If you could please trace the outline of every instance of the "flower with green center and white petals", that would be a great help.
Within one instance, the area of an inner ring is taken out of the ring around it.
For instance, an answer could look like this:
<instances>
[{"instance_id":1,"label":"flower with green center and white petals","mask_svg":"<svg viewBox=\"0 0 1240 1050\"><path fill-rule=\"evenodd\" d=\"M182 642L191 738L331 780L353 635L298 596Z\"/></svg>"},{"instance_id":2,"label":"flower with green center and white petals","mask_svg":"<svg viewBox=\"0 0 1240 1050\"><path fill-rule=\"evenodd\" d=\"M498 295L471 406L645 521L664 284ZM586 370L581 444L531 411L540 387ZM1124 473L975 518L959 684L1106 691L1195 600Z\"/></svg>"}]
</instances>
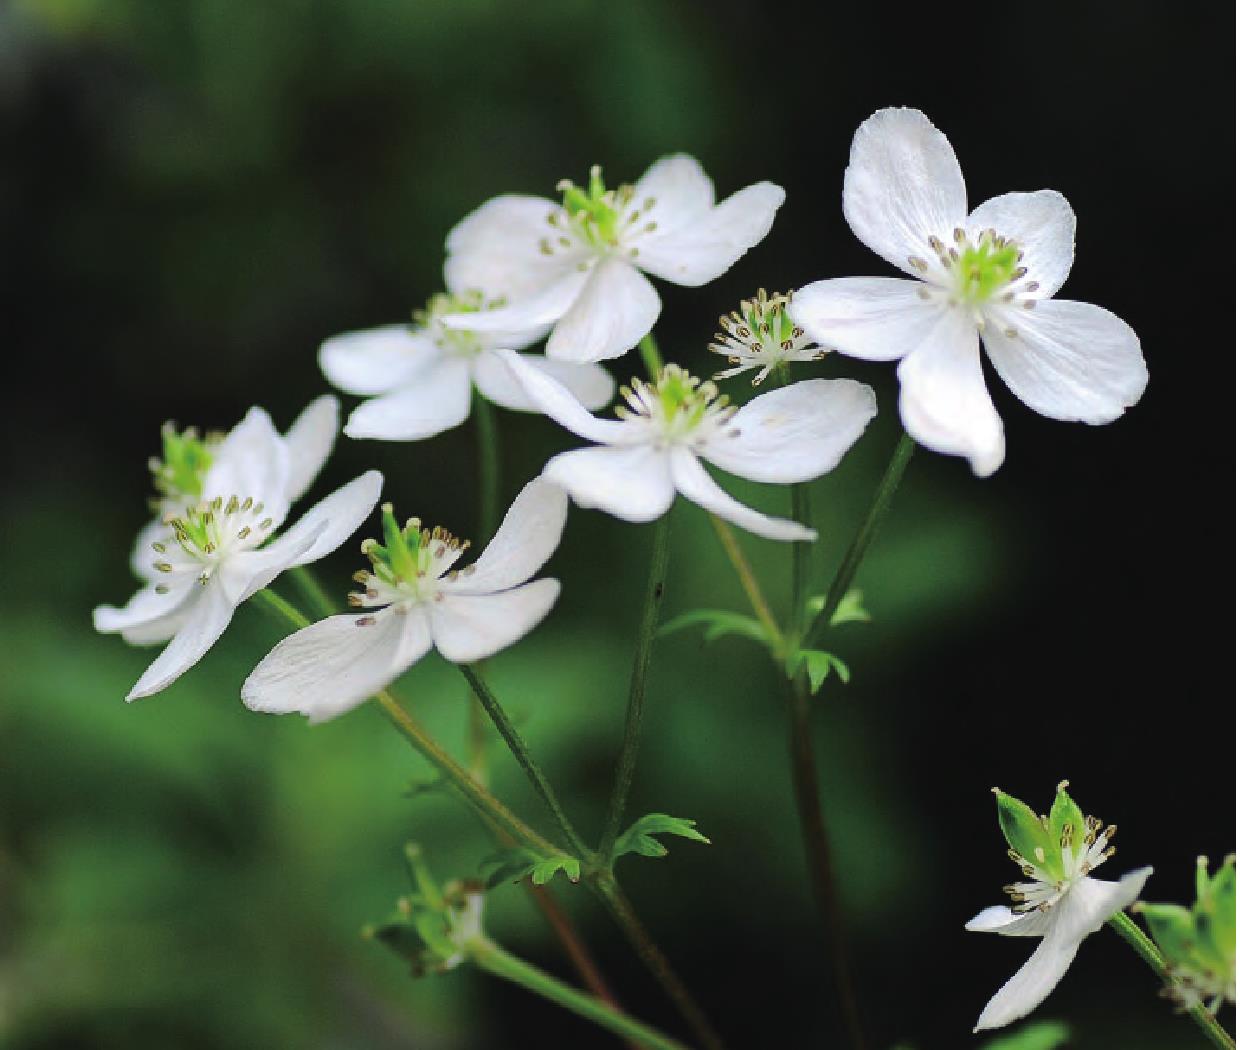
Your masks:
<instances>
[{"instance_id":1,"label":"flower with green center and white petals","mask_svg":"<svg viewBox=\"0 0 1240 1050\"><path fill-rule=\"evenodd\" d=\"M790 362L806 362L820 360L826 356L827 350L817 345L786 313L791 294L778 293L769 297L764 289L760 289L755 298L741 301L739 310L720 318L721 333L717 333L709 349L728 358L731 367L714 375L717 380L732 377L757 368L758 373L751 381L756 388L776 369Z\"/></svg>"},{"instance_id":2,"label":"flower with green center and white petals","mask_svg":"<svg viewBox=\"0 0 1240 1050\"><path fill-rule=\"evenodd\" d=\"M501 407L522 412L536 410L497 356L498 350L523 348L547 335L547 323L526 328L477 331L468 327L449 328L442 322L447 315L457 319L480 318L502 309L505 300L489 298L476 289L434 294L424 309L415 311L412 326L392 325L335 336L321 344L319 363L328 380L344 391L369 398L352 411L344 430L352 438L409 441L425 439L462 424L468 417L474 392ZM553 360L537 354L526 354L528 362L561 380L589 409L604 406L614 394L614 382L599 365Z\"/></svg>"},{"instance_id":3,"label":"flower with green center and white petals","mask_svg":"<svg viewBox=\"0 0 1240 1050\"><path fill-rule=\"evenodd\" d=\"M361 589L350 596L350 604L366 613L329 617L286 638L261 661L243 685L242 700L252 710L271 713L301 713L317 723L346 713L390 684L434 647L452 663L471 663L487 658L521 638L545 618L559 595L560 585L555 579L530 580L557 548L567 515L567 498L560 488L536 479L520 492L495 535L476 562L459 571L454 567L469 545L440 528L426 529L416 517L401 527L388 504L382 508L383 544L370 539L361 546L371 565L354 576Z\"/></svg>"},{"instance_id":4,"label":"flower with green center and white petals","mask_svg":"<svg viewBox=\"0 0 1240 1050\"><path fill-rule=\"evenodd\" d=\"M492 199L464 219L448 236L445 272L449 287L482 287L506 297L510 305L481 317L450 315L443 322L450 327L495 331L553 326L546 350L548 357L577 362L597 361L622 355L652 329L661 309L659 296L643 272L685 286L700 286L720 276L768 233L785 192L770 182L755 183L716 205L713 184L694 158L677 154L657 161L635 184L608 190L596 166L585 188L561 181L562 204L533 196L505 195Z\"/></svg>"},{"instance_id":5,"label":"flower with green center and white petals","mask_svg":"<svg viewBox=\"0 0 1240 1050\"><path fill-rule=\"evenodd\" d=\"M1224 1002L1236 1005L1236 858L1228 855L1213 876L1209 874L1207 857L1198 857L1196 876L1196 899L1190 909L1177 905L1140 902L1132 909L1141 915L1166 961L1170 982L1166 993L1185 1009L1201 1004L1215 1014Z\"/></svg>"},{"instance_id":6,"label":"flower with green center and white petals","mask_svg":"<svg viewBox=\"0 0 1240 1050\"><path fill-rule=\"evenodd\" d=\"M316 504L278 538L276 534L287 517L291 498L305 490L322 463L321 449L331 447L319 428L328 412L307 410L288 438L280 437L263 410L255 408L214 450L210 465L200 479L200 497L185 499L175 511L166 502L163 519L143 530L147 545L137 564L145 584L122 609L104 605L94 609L95 628L103 633L118 633L132 645L168 644L127 695L128 701L163 690L202 658L226 628L238 606L288 568L308 564L329 554L355 531L377 502L383 476L371 470Z\"/></svg>"},{"instance_id":7,"label":"flower with green center and white petals","mask_svg":"<svg viewBox=\"0 0 1240 1050\"><path fill-rule=\"evenodd\" d=\"M1093 879L1090 874L1114 854L1115 825L1104 828L1100 820L1085 816L1066 791L1066 780L1059 785L1049 816L1037 816L1027 805L996 788L1000 825L1009 846L1008 856L1020 868L1025 880L1005 887L1014 907L995 906L985 909L966 924L966 930L1043 938L1030 960L988 1001L973 1031L1002 1027L1027 1015L1045 999L1063 977L1085 937L1098 930L1113 915L1133 903L1153 869L1146 866L1114 882Z\"/></svg>"},{"instance_id":8,"label":"flower with green center and white petals","mask_svg":"<svg viewBox=\"0 0 1240 1050\"><path fill-rule=\"evenodd\" d=\"M738 410L710 383L703 383L675 365L666 366L655 383L636 380L621 391L626 403L616 409L619 419L610 421L592 416L555 380L531 368L514 353L504 357L534 404L562 426L599 446L562 453L545 464L543 476L566 489L579 506L600 509L628 522L654 521L669 509L677 492L712 513L758 535L782 541L813 541L817 533L797 522L770 517L734 500L715 483L700 462L702 458L733 474L756 481L787 483L811 480L834 468L877 411L872 389L852 380L806 380L763 394Z\"/></svg>"},{"instance_id":9,"label":"flower with green center and white petals","mask_svg":"<svg viewBox=\"0 0 1240 1050\"><path fill-rule=\"evenodd\" d=\"M857 237L879 255L915 279L853 278L819 281L794 293L789 309L792 320L817 341L847 355L874 361L899 360L900 412L907 431L923 445L940 452L967 457L976 475L990 475L1006 455L1003 424L986 390L978 337L997 373L1020 400L1049 418L1099 424L1111 422L1139 400L1149 378L1138 338L1125 322L1099 306L1051 298L1066 280L1074 257L1075 216L1064 196L1052 190L998 195L968 213L964 179L952 146L919 110L884 108L865 121L856 132L844 181L844 216Z\"/></svg>"}]
</instances>

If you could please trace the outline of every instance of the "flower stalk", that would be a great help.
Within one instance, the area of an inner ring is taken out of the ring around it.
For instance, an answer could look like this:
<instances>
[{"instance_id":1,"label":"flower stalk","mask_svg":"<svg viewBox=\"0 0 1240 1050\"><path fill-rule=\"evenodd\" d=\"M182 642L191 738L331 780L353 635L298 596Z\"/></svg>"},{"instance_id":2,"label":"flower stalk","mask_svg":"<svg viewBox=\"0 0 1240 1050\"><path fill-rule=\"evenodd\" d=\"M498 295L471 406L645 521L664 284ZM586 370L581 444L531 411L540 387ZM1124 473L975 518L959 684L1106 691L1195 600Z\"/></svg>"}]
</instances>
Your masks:
<instances>
[{"instance_id":1,"label":"flower stalk","mask_svg":"<svg viewBox=\"0 0 1240 1050\"><path fill-rule=\"evenodd\" d=\"M1158 948L1126 912L1119 911L1108 920L1108 924L1164 982L1169 987L1173 987L1175 981L1169 974L1167 964ZM1209 1041L1220 1050L1235 1050L1236 1042L1222 1027L1216 1018L1199 1002L1187 1007L1187 1013Z\"/></svg>"}]
</instances>

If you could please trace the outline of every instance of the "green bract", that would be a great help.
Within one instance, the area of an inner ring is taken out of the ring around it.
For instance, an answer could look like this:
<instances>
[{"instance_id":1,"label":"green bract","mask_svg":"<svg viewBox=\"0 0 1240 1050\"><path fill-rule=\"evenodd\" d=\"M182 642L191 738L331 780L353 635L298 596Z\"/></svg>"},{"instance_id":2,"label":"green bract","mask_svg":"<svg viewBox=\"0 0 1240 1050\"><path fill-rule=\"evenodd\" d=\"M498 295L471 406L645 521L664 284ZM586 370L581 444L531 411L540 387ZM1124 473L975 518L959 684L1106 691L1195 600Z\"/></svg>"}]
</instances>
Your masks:
<instances>
[{"instance_id":1,"label":"green bract","mask_svg":"<svg viewBox=\"0 0 1240 1050\"><path fill-rule=\"evenodd\" d=\"M1143 917L1152 937L1162 952L1174 981L1173 992L1186 1007L1201 1002L1216 1011L1223 1001L1235 1003L1236 953L1235 856L1225 858L1215 874L1210 877L1206 857L1199 858L1196 879L1196 900L1190 909L1174 904L1152 904L1141 902L1135 908Z\"/></svg>"}]
</instances>

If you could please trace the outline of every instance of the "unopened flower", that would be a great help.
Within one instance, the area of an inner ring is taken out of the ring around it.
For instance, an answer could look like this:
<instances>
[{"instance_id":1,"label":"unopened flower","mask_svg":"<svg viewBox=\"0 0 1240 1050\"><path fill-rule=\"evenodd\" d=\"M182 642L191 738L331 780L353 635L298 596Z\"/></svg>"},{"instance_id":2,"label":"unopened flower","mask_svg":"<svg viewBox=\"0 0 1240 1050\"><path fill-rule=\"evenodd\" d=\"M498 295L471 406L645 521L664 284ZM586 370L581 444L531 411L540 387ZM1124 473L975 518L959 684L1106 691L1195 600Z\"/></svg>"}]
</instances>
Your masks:
<instances>
[{"instance_id":1,"label":"unopened flower","mask_svg":"<svg viewBox=\"0 0 1240 1050\"><path fill-rule=\"evenodd\" d=\"M1063 977L1086 936L1099 930L1111 916L1133 903L1153 869L1148 867L1132 872L1116 882L1093 879L1089 874L1113 855L1116 828L1084 814L1067 793L1067 780L1059 785L1049 816L1038 817L1027 805L996 788L1000 825L1010 847L1008 854L1027 880L1004 887L1014 903L1013 907L995 906L985 909L965 925L966 930L1042 938L1031 958L987 1003L973 1031L1000 1027L1026 1016L1046 998Z\"/></svg>"},{"instance_id":2,"label":"unopened flower","mask_svg":"<svg viewBox=\"0 0 1240 1050\"><path fill-rule=\"evenodd\" d=\"M677 491L710 512L760 536L787 541L816 539L815 531L793 521L770 517L736 501L715 483L700 462L700 457L731 473L751 480L779 483L802 482L831 471L877 411L872 389L852 380L806 380L763 394L738 410L710 383L703 383L673 364L665 367L656 383L633 380L630 388L621 388L626 404L617 408L618 420L604 420L591 415L559 384L510 353L505 359L538 408L567 429L599 446L558 454L544 467L543 476L565 488L579 506L601 509L625 521L644 522L658 518L669 509Z\"/></svg>"},{"instance_id":3,"label":"unopened flower","mask_svg":"<svg viewBox=\"0 0 1240 1050\"><path fill-rule=\"evenodd\" d=\"M788 318L787 307L791 294L778 293L769 297L763 288L754 299L741 301L739 310L719 318L722 333L717 333L709 349L728 358L731 367L714 375L717 380L732 377L757 368L758 373L752 380L752 386L759 386L772 371L789 362L804 362L820 360L828 353Z\"/></svg>"},{"instance_id":4,"label":"unopened flower","mask_svg":"<svg viewBox=\"0 0 1240 1050\"><path fill-rule=\"evenodd\" d=\"M1170 980L1167 993L1185 1009L1200 1004L1215 1014L1224 1002L1235 1005L1236 999L1236 859L1229 855L1211 877L1206 857L1198 857L1196 879L1196 899L1191 908L1170 904L1137 903L1132 910L1140 913L1166 961Z\"/></svg>"},{"instance_id":5,"label":"unopened flower","mask_svg":"<svg viewBox=\"0 0 1240 1050\"><path fill-rule=\"evenodd\" d=\"M273 713L299 712L318 723L347 712L392 683L434 646L449 661L469 664L490 656L521 638L544 618L558 597L560 584L551 578L528 582L556 549L566 520L567 498L556 486L536 479L521 490L496 534L476 562L460 571L454 567L469 546L441 528L426 529L416 517L400 527L389 504L382 511L384 542L367 541L362 548L372 566L354 575L361 589L350 597L350 605L365 612L330 617L290 635L261 661L243 685L242 700L252 710Z\"/></svg>"},{"instance_id":6,"label":"unopened flower","mask_svg":"<svg viewBox=\"0 0 1240 1050\"><path fill-rule=\"evenodd\" d=\"M482 287L506 296L511 304L480 317L450 315L444 324L480 332L554 325L547 346L547 356L572 361L597 361L622 355L652 329L661 309L660 297L642 272L685 286L700 286L720 276L766 235L785 196L783 189L767 181L753 184L716 205L713 183L693 157L675 154L657 161L635 184L608 190L596 165L585 188L561 181L562 204L534 196L505 195L492 199L464 219L448 236L445 274L451 287Z\"/></svg>"},{"instance_id":7,"label":"unopened flower","mask_svg":"<svg viewBox=\"0 0 1240 1050\"><path fill-rule=\"evenodd\" d=\"M277 539L276 535L288 514L291 495L308 485L321 462L318 453L302 455L316 443L293 441L298 453L290 454L290 442L276 432L265 412L254 410L218 447L196 498L186 498L177 511L166 508L139 568L145 584L122 609L102 605L94 611L95 628L103 633L120 633L127 642L138 645L169 643L127 695L128 701L163 690L202 658L226 628L238 606L289 567L311 563L330 553L358 528L378 500L383 476L371 470L316 504Z\"/></svg>"},{"instance_id":8,"label":"unopened flower","mask_svg":"<svg viewBox=\"0 0 1240 1050\"><path fill-rule=\"evenodd\" d=\"M446 314L459 318L482 317L496 311L503 301L486 298L479 290L439 293L430 299L425 309L415 312L413 326L393 325L339 335L324 342L318 355L323 372L334 385L349 393L371 398L352 411L344 431L349 437L391 440L422 440L459 425L469 416L473 391L504 408L526 412L534 409L497 356L497 349L521 349L545 335L549 326L544 324L522 330L447 328L442 322ZM596 364L553 360L534 354L525 355L533 367L543 369L565 384L589 408L599 408L610 401L615 385L606 371Z\"/></svg>"},{"instance_id":9,"label":"unopened flower","mask_svg":"<svg viewBox=\"0 0 1240 1050\"><path fill-rule=\"evenodd\" d=\"M1137 336L1123 320L1093 304L1051 299L1067 278L1074 256L1075 216L1063 195L1051 190L1003 194L968 212L964 179L951 145L920 111L885 108L866 120L856 132L844 180L844 216L860 241L914 279L854 278L820 281L794 293L789 314L812 338L849 356L876 361L900 360L900 411L906 429L919 442L936 451L967 457L978 476L990 475L1004 461L1004 427L986 389L979 350L979 336L996 371L1021 401L1047 417L1097 424L1111 422L1139 399L1149 378Z\"/></svg>"}]
</instances>

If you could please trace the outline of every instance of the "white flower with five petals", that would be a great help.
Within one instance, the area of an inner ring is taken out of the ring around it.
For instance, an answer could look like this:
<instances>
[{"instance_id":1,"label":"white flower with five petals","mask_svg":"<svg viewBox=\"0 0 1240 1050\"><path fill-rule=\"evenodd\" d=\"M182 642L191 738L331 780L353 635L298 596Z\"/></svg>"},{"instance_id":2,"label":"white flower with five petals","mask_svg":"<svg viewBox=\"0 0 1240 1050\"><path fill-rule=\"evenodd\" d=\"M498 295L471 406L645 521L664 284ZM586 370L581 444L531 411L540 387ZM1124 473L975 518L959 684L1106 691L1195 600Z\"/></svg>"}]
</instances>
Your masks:
<instances>
[{"instance_id":1,"label":"white flower with five petals","mask_svg":"<svg viewBox=\"0 0 1240 1050\"><path fill-rule=\"evenodd\" d=\"M476 562L459 572L454 566L468 546L440 528L425 529L417 518L400 527L389 504L383 507L384 544L368 541L362 547L372 565L354 576L363 589L350 596L350 604L369 613L332 616L290 635L262 660L243 685L242 700L252 710L270 713L302 713L315 723L346 713L390 684L434 647L452 663L470 663L485 659L528 633L545 617L558 597L560 584L551 578L528 582L557 548L567 515L567 497L555 486L535 479L520 492L495 535Z\"/></svg>"},{"instance_id":2,"label":"white flower with five petals","mask_svg":"<svg viewBox=\"0 0 1240 1050\"><path fill-rule=\"evenodd\" d=\"M653 328L662 305L646 273L683 286L700 286L718 277L767 235L785 195L783 189L769 182L756 183L715 204L714 184L694 158L677 154L657 161L635 184L608 191L596 166L585 189L562 181L563 204L534 196L505 195L492 199L465 218L448 236L445 275L450 287L480 287L508 298L510 305L478 317L467 314L445 317L444 324L477 332L525 329L554 324L546 349L548 357L583 363L621 356Z\"/></svg>"},{"instance_id":3,"label":"white flower with five petals","mask_svg":"<svg viewBox=\"0 0 1240 1050\"><path fill-rule=\"evenodd\" d=\"M530 397L544 413L575 434L599 446L562 453L547 462L542 475L565 489L579 506L599 509L629 522L648 522L668 511L677 492L716 515L758 535L781 541L813 541L817 533L797 522L767 516L735 500L718 486L700 462L701 457L726 471L751 480L778 483L803 482L833 470L876 413L875 396L868 386L849 380L806 380L763 394L738 410L709 383L702 383L673 364L665 367L657 383L634 380L631 389L621 390L628 404L617 409L619 420L603 420L588 413L565 388L512 353L505 358Z\"/></svg>"},{"instance_id":4,"label":"white flower with five petals","mask_svg":"<svg viewBox=\"0 0 1240 1050\"><path fill-rule=\"evenodd\" d=\"M545 336L548 324L518 330L445 328L444 315L484 317L497 310L502 300L489 300L477 289L433 295L426 308L415 313L414 326L392 325L335 336L324 342L319 353L320 365L328 380L343 391L370 398L352 411L344 430L349 437L401 441L423 440L462 424L470 413L473 392L502 407L518 411L535 410L498 357L499 349L519 350ZM615 383L599 365L555 360L531 353L526 360L563 382L589 408L599 408L611 400Z\"/></svg>"},{"instance_id":5,"label":"white flower with five petals","mask_svg":"<svg viewBox=\"0 0 1240 1050\"><path fill-rule=\"evenodd\" d=\"M995 370L1021 401L1047 417L1097 424L1111 422L1139 399L1149 378L1137 336L1125 322L1099 306L1051 298L1067 278L1074 256L1075 217L1063 195L1051 190L1010 193L990 199L969 213L963 174L950 144L920 111L885 108L862 123L854 139L843 189L844 216L857 237L884 259L916 279L850 278L820 281L796 292L788 311L813 339L851 356L874 361L900 360L900 411L906 429L918 442L937 451L967 457L978 476L991 475L1005 455L1004 428L986 389L979 350L979 337Z\"/></svg>"},{"instance_id":6,"label":"white flower with five petals","mask_svg":"<svg viewBox=\"0 0 1240 1050\"><path fill-rule=\"evenodd\" d=\"M225 630L238 606L288 568L308 564L332 552L357 529L378 501L383 476L374 470L366 473L316 504L277 539L276 534L287 517L291 498L307 487L321 464L322 436L304 442L281 437L264 411L254 408L220 445L201 482L201 491L174 511L168 507L140 566L145 584L123 608L100 606L94 611L94 625L101 633L120 633L127 642L140 646L169 642L126 697L127 701L160 692L198 662Z\"/></svg>"},{"instance_id":7,"label":"white flower with five petals","mask_svg":"<svg viewBox=\"0 0 1240 1050\"><path fill-rule=\"evenodd\" d=\"M1153 868L1138 869L1116 882L1094 879L1089 874L1114 854L1115 826L1105 827L1095 817L1086 817L1067 793L1067 780L1060 784L1049 817L1037 817L1028 806L996 788L1001 826L1009 843L1009 855L1028 880L1005 887L1015 907L993 906L985 909L966 924L967 931L1042 938L1030 959L986 1004L973 1031L1002 1027L1027 1015L1045 1000L1067 971L1085 937L1099 930L1111 916L1135 902Z\"/></svg>"}]
</instances>

